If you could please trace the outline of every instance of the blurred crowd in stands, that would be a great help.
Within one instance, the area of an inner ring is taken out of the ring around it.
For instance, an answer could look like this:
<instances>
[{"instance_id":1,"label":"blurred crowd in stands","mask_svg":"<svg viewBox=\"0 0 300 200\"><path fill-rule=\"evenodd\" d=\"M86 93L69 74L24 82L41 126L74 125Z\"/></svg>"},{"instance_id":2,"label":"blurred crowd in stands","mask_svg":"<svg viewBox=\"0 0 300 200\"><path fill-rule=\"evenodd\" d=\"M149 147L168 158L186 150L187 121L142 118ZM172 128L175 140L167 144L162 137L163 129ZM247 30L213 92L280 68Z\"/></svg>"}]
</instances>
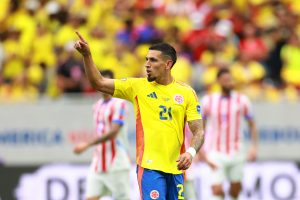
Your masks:
<instances>
[{"instance_id":1,"label":"blurred crowd in stands","mask_svg":"<svg viewBox=\"0 0 300 200\"><path fill-rule=\"evenodd\" d=\"M296 101L300 100L300 3L296 0L0 0L0 102L12 102L33 101L38 99L42 96L48 96L54 99L66 93L80 93L86 95L95 92L91 87L85 77L81 57L73 48L74 42L77 38L75 31L79 31L89 42L95 63L99 69L110 69L115 72L116 78L129 77L144 77L144 70L143 66L148 48L150 44L162 41L168 42L175 46L178 52L178 62L173 69L173 74L177 79L191 84L199 94L219 90L215 83L217 69L222 68L230 68L238 89L248 95L254 100L266 100L272 102L279 102L283 100Z\"/></svg>"}]
</instances>

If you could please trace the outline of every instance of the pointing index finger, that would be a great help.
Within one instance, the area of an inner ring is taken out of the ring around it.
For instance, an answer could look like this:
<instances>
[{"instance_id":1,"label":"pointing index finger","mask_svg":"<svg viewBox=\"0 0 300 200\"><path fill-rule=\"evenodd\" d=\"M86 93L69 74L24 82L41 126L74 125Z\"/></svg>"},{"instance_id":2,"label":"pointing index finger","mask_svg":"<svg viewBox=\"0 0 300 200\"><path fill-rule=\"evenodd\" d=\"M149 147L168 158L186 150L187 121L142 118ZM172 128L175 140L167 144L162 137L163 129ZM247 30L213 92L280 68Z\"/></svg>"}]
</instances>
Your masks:
<instances>
[{"instance_id":1,"label":"pointing index finger","mask_svg":"<svg viewBox=\"0 0 300 200\"><path fill-rule=\"evenodd\" d=\"M76 31L76 33L79 38L82 42L87 43L80 33Z\"/></svg>"}]
</instances>

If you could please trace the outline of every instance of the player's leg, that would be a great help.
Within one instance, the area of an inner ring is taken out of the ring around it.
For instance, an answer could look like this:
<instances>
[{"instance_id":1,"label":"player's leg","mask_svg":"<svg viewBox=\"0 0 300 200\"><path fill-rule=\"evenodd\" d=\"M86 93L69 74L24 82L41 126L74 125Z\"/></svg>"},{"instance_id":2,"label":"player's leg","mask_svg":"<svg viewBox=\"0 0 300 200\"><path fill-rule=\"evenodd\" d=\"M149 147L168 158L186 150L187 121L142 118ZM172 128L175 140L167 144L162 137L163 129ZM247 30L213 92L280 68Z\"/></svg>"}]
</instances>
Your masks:
<instances>
[{"instance_id":1,"label":"player's leg","mask_svg":"<svg viewBox=\"0 0 300 200\"><path fill-rule=\"evenodd\" d=\"M223 184L226 178L226 170L225 159L222 154L215 152L211 153L209 153L208 156L210 160L217 164L217 169L210 169L211 184L212 194L212 199L210 200L223 200L225 195L223 189Z\"/></svg>"},{"instance_id":2,"label":"player's leg","mask_svg":"<svg viewBox=\"0 0 300 200\"><path fill-rule=\"evenodd\" d=\"M94 197L90 197L85 200L99 200L100 196L96 196Z\"/></svg>"},{"instance_id":3,"label":"player's leg","mask_svg":"<svg viewBox=\"0 0 300 200\"><path fill-rule=\"evenodd\" d=\"M184 189L185 199L188 200L196 200L197 198L197 197L194 184L193 180L187 179L184 182Z\"/></svg>"},{"instance_id":4,"label":"player's leg","mask_svg":"<svg viewBox=\"0 0 300 200\"><path fill-rule=\"evenodd\" d=\"M214 184L211 186L212 192L212 199L210 200L223 200L225 195L224 196L223 185L221 184Z\"/></svg>"},{"instance_id":5,"label":"player's leg","mask_svg":"<svg viewBox=\"0 0 300 200\"><path fill-rule=\"evenodd\" d=\"M231 198L231 200L237 200L241 190L242 189L241 182L231 182L230 185L230 191L229 191Z\"/></svg>"},{"instance_id":6,"label":"player's leg","mask_svg":"<svg viewBox=\"0 0 300 200\"><path fill-rule=\"evenodd\" d=\"M236 200L238 197L242 189L242 185L241 183L243 176L243 171L245 163L245 159L243 156L239 155L232 157L232 162L228 173L230 184L230 188L229 193L232 199L232 200Z\"/></svg>"},{"instance_id":7,"label":"player's leg","mask_svg":"<svg viewBox=\"0 0 300 200\"><path fill-rule=\"evenodd\" d=\"M167 188L167 200L179 200L184 199L184 178L183 174L166 174Z\"/></svg>"},{"instance_id":8,"label":"player's leg","mask_svg":"<svg viewBox=\"0 0 300 200\"><path fill-rule=\"evenodd\" d=\"M104 179L102 174L101 173L97 173L95 172L91 169L89 172L87 179L86 190L86 200L97 200L102 196L103 196L108 193L108 188L104 186L103 179Z\"/></svg>"},{"instance_id":9,"label":"player's leg","mask_svg":"<svg viewBox=\"0 0 300 200\"><path fill-rule=\"evenodd\" d=\"M188 170L185 171L184 176L184 191L185 199L188 200L197 200L197 196L196 189L194 184L195 174L196 172L195 165L196 164L192 163Z\"/></svg>"},{"instance_id":10,"label":"player's leg","mask_svg":"<svg viewBox=\"0 0 300 200\"><path fill-rule=\"evenodd\" d=\"M141 199L146 200L158 199L161 200L167 200L166 196L167 192L166 188L167 188L166 182L165 173L159 171L146 169L139 166L137 166L137 176Z\"/></svg>"},{"instance_id":11,"label":"player's leg","mask_svg":"<svg viewBox=\"0 0 300 200\"><path fill-rule=\"evenodd\" d=\"M127 170L113 171L108 173L107 175L106 182L107 186L111 192L114 199L115 200L130 200L130 170L128 169L129 170L125 169Z\"/></svg>"}]
</instances>

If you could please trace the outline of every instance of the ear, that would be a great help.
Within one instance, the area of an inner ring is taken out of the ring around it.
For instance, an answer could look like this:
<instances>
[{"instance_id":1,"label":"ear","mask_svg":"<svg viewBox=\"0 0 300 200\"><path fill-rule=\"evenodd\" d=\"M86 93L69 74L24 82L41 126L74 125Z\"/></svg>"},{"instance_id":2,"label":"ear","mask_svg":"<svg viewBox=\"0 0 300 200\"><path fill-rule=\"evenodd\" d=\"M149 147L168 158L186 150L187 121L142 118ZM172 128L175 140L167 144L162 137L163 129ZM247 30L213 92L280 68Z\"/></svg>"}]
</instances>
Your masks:
<instances>
[{"instance_id":1,"label":"ear","mask_svg":"<svg viewBox=\"0 0 300 200\"><path fill-rule=\"evenodd\" d=\"M173 64L173 61L171 60L167 60L166 63L166 69L171 69Z\"/></svg>"}]
</instances>

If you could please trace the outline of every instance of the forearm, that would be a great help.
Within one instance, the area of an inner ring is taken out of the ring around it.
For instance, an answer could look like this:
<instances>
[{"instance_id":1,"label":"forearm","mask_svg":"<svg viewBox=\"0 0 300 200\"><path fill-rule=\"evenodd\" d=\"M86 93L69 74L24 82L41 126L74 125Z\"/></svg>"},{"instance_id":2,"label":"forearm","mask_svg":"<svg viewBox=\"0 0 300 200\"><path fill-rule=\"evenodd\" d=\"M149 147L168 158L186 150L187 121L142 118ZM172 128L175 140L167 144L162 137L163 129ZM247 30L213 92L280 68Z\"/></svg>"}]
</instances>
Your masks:
<instances>
[{"instance_id":1,"label":"forearm","mask_svg":"<svg viewBox=\"0 0 300 200\"><path fill-rule=\"evenodd\" d=\"M96 138L89 143L89 146L98 145L96 144L102 143L115 137L117 133L117 131L111 131L105 134L100 137Z\"/></svg>"},{"instance_id":2,"label":"forearm","mask_svg":"<svg viewBox=\"0 0 300 200\"><path fill-rule=\"evenodd\" d=\"M204 132L205 132L207 120L205 117L202 121L203 121L203 128Z\"/></svg>"},{"instance_id":3,"label":"forearm","mask_svg":"<svg viewBox=\"0 0 300 200\"><path fill-rule=\"evenodd\" d=\"M191 140L191 147L193 147L196 151L197 152L199 151L202 146L204 142L204 136L203 131L199 130L198 132L194 134Z\"/></svg>"},{"instance_id":4,"label":"forearm","mask_svg":"<svg viewBox=\"0 0 300 200\"><path fill-rule=\"evenodd\" d=\"M95 65L92 58L91 52L89 48L88 44L81 35L77 32L76 33L80 40L79 40L73 45L76 49L83 57L84 66L86 74L93 88L101 92L106 93L112 95L114 92L114 81L113 79L105 78L103 77Z\"/></svg>"},{"instance_id":5,"label":"forearm","mask_svg":"<svg viewBox=\"0 0 300 200\"><path fill-rule=\"evenodd\" d=\"M255 125L254 121L250 121L249 124L249 130L251 138L251 145L253 146L257 146L258 140L256 125Z\"/></svg>"},{"instance_id":6,"label":"forearm","mask_svg":"<svg viewBox=\"0 0 300 200\"><path fill-rule=\"evenodd\" d=\"M194 120L196 121L189 122L189 126L191 131L193 135L191 141L191 147L192 147L198 152L202 146L204 142L205 136L204 138L203 121L201 120Z\"/></svg>"},{"instance_id":7,"label":"forearm","mask_svg":"<svg viewBox=\"0 0 300 200\"><path fill-rule=\"evenodd\" d=\"M93 61L91 53L87 53L89 54L83 55L84 66L87 77L91 84L95 89L99 90L98 88L103 78L99 72L99 71L95 65Z\"/></svg>"}]
</instances>

